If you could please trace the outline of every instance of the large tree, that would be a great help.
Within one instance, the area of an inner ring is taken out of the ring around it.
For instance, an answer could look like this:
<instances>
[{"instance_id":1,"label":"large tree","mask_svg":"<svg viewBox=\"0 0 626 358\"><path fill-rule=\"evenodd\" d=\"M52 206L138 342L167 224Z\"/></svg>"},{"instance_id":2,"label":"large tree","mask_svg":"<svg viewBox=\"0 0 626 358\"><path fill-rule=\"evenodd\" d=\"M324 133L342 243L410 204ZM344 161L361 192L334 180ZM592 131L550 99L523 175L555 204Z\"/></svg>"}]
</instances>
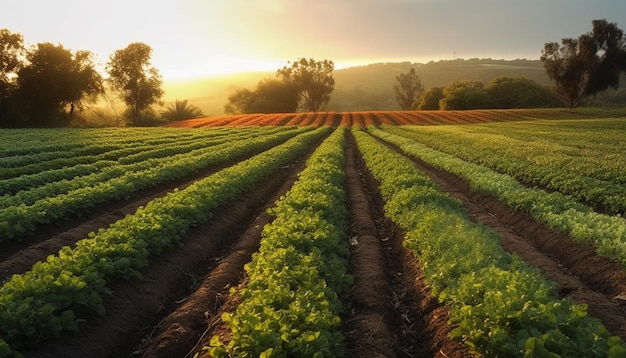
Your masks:
<instances>
[{"instance_id":1,"label":"large tree","mask_svg":"<svg viewBox=\"0 0 626 358\"><path fill-rule=\"evenodd\" d=\"M49 43L40 43L27 53L26 59L28 63L18 71L17 86L17 96L27 121L30 125L60 125L67 124L72 117L75 108L80 108L85 98L96 100L98 94L102 93L102 78L95 68L90 51L78 51L74 53L60 45L56 45ZM62 115L67 109L69 116Z\"/></svg>"},{"instance_id":2,"label":"large tree","mask_svg":"<svg viewBox=\"0 0 626 358\"><path fill-rule=\"evenodd\" d=\"M423 93L418 101L417 109L424 110L439 110L439 104L444 95L443 94L443 87L431 87Z\"/></svg>"},{"instance_id":3,"label":"large tree","mask_svg":"<svg viewBox=\"0 0 626 358\"><path fill-rule=\"evenodd\" d=\"M162 88L162 79L158 70L151 65L151 60L152 48L144 43L136 42L128 45L126 48L117 50L110 58L106 68L109 75L108 81L114 90L118 91L121 98L129 108L130 116L133 121L137 121L141 116L141 112L147 109L153 104L158 102L162 96L164 92Z\"/></svg>"},{"instance_id":4,"label":"large tree","mask_svg":"<svg viewBox=\"0 0 626 358\"><path fill-rule=\"evenodd\" d=\"M440 101L440 109L445 110L459 110L493 108L494 106L494 101L493 99L485 88L483 83L478 81L472 81L465 80L452 82L443 89L443 94L444 98Z\"/></svg>"},{"instance_id":5,"label":"large tree","mask_svg":"<svg viewBox=\"0 0 626 358\"><path fill-rule=\"evenodd\" d=\"M592 21L593 27L592 31L582 35L577 39L563 39L560 45L555 42L546 43L542 51L541 60L544 64L548 76L556 82L557 90L569 105L570 109L579 106L586 98L611 87L616 89L619 85L619 77L621 72L626 70L626 39L622 30L614 23L609 23L604 19Z\"/></svg>"},{"instance_id":6,"label":"large tree","mask_svg":"<svg viewBox=\"0 0 626 358\"><path fill-rule=\"evenodd\" d=\"M277 76L287 83L293 84L300 98L299 103L299 108L305 111L316 112L330 100L330 95L334 89L335 82L333 77L334 65L333 61L329 60L318 61L311 59L300 58L296 61L283 67L277 71Z\"/></svg>"},{"instance_id":7,"label":"large tree","mask_svg":"<svg viewBox=\"0 0 626 358\"><path fill-rule=\"evenodd\" d=\"M400 106L402 110L409 110L414 108L418 104L416 103L424 89L423 85L420 78L416 73L414 68L411 68L408 73L402 73L396 76L396 82L393 87L396 96L396 100Z\"/></svg>"},{"instance_id":8,"label":"large tree","mask_svg":"<svg viewBox=\"0 0 626 358\"><path fill-rule=\"evenodd\" d=\"M24 50L23 38L21 34L12 33L7 29L0 29L0 127L5 127L14 125L15 121L14 105L12 104L14 91L16 87L16 83L17 73L23 64L22 59L25 49Z\"/></svg>"},{"instance_id":9,"label":"large tree","mask_svg":"<svg viewBox=\"0 0 626 358\"><path fill-rule=\"evenodd\" d=\"M540 85L536 82L525 77L518 77L500 76L495 78L487 85L486 89L494 100L494 106L497 108L530 108L553 107L562 106L562 102L554 91Z\"/></svg>"}]
</instances>

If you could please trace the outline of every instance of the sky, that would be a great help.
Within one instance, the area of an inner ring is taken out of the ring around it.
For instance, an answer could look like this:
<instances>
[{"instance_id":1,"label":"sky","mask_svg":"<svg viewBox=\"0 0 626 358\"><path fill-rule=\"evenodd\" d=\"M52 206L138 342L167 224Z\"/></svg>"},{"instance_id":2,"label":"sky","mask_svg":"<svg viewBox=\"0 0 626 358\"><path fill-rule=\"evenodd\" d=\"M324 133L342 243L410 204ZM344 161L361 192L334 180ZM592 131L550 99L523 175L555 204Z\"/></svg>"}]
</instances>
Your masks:
<instances>
[{"instance_id":1,"label":"sky","mask_svg":"<svg viewBox=\"0 0 626 358\"><path fill-rule=\"evenodd\" d=\"M133 42L142 42L153 48L152 63L166 80L249 71L274 71L301 57L333 60L336 69L371 63L408 61L422 63L456 58L539 59L544 43L576 37L591 30L591 20L604 18L626 31L626 5L623 0L0 0L0 27L23 35L27 45L45 42L60 44L73 51L88 50L94 53L96 62L103 66L114 52Z\"/></svg>"}]
</instances>

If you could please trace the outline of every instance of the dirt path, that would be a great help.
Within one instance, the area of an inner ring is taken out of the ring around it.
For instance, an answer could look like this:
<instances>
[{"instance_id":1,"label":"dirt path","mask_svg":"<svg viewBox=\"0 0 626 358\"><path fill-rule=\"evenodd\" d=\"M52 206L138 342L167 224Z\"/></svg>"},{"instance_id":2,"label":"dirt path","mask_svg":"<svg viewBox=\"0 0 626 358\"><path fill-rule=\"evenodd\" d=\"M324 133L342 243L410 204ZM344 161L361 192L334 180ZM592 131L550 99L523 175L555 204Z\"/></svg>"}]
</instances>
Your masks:
<instances>
[{"instance_id":1,"label":"dirt path","mask_svg":"<svg viewBox=\"0 0 626 358\"><path fill-rule=\"evenodd\" d=\"M22 352L28 357L126 357L140 354L146 349L153 349L151 345L156 342L159 347L156 351L168 352L168 338L150 339L158 336L160 327L166 329L171 338L176 335L171 332L170 321L163 318L177 309L179 304L194 299L189 296L195 289L206 290L211 284L202 283L204 277L217 278L228 285L241 279L242 266L239 271L223 270L243 251L244 259L238 262L246 261L249 254L256 249L256 244L246 240L240 241L241 234L251 236L250 231L257 231L267 218L262 213L288 188L304 165L304 159L300 158L288 167L284 167L245 195L225 206L218 216L188 233L182 240L184 245L173 247L160 257L153 257L149 266L143 270L143 278L117 281L111 284L112 295L105 298L106 317L91 317L80 333L64 333L57 339L44 342L31 351ZM218 296L207 300L213 305L220 302ZM226 289L216 282L215 292ZM204 307L202 313L204 319L204 311L210 311L211 307ZM181 327L191 325L180 321ZM191 347L175 348L182 351ZM192 336L198 333L188 332Z\"/></svg>"},{"instance_id":2,"label":"dirt path","mask_svg":"<svg viewBox=\"0 0 626 358\"><path fill-rule=\"evenodd\" d=\"M569 296L578 302L588 304L588 313L592 316L599 318L610 332L626 340L626 271L610 259L597 255L592 247L577 243L565 234L558 233L533 219L530 215L513 210L505 204L490 196L472 191L466 181L450 173L431 167L419 159L411 158L416 166L430 177L440 188L461 201L473 221L483 223L503 236L502 245L504 249L521 257L530 265L539 269L546 278L555 282L560 295ZM398 147L389 146L401 153Z\"/></svg>"},{"instance_id":3,"label":"dirt path","mask_svg":"<svg viewBox=\"0 0 626 358\"><path fill-rule=\"evenodd\" d=\"M384 217L383 200L378 190L378 185L365 166L351 134L349 134L346 146L346 183L349 213L349 238L351 245L350 273L354 276L354 285L350 293L349 316L344 319L348 352L345 356L369 357L468 357L467 349L459 342L450 340L447 308L435 300L424 282L424 276L412 254L401 245L405 233Z\"/></svg>"}]
</instances>

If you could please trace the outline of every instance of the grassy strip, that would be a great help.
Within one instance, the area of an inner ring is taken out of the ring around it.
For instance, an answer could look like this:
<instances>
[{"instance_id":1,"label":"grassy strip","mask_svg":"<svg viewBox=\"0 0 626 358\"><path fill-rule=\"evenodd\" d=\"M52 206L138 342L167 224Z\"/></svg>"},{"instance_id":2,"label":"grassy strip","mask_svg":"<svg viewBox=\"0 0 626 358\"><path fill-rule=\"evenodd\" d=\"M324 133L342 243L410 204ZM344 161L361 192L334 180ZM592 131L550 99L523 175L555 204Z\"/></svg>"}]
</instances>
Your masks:
<instances>
[{"instance_id":1,"label":"grassy strip","mask_svg":"<svg viewBox=\"0 0 626 358\"><path fill-rule=\"evenodd\" d=\"M304 133L278 146L199 181L180 191L175 191L152 201L135 213L124 218L78 242L75 248L65 247L56 255L34 265L32 270L20 275L14 275L0 290L0 335L10 344L18 348L27 343L33 344L40 340L57 335L61 330L78 330L79 318L96 313L105 314L101 295L107 293L106 280L130 276L139 275L139 270L147 265L149 257L160 253L165 247L178 240L190 227L209 220L220 205L234 199L305 150L329 130L325 128Z\"/></svg>"},{"instance_id":2,"label":"grassy strip","mask_svg":"<svg viewBox=\"0 0 626 358\"><path fill-rule=\"evenodd\" d=\"M386 201L385 213L406 231L405 245L412 250L421 263L427 280L437 298L449 306L452 323L456 326L452 332L454 338L462 339L472 351L488 356L518 356L534 357L579 356L614 357L626 355L626 349L619 337L611 337L599 320L587 316L585 306L575 304L569 299L559 299L552 284L547 281L537 272L503 250L499 244L499 236L484 226L473 223L467 216L460 203L439 190L427 176L415 168L407 158L388 149L365 132L353 130L367 166L380 182L381 192Z\"/></svg>"},{"instance_id":3,"label":"grassy strip","mask_svg":"<svg viewBox=\"0 0 626 358\"><path fill-rule=\"evenodd\" d=\"M467 162L452 155L435 150L414 140L370 127L372 134L384 140L397 145L405 152L421 159L429 164L452 173L468 181L473 189L492 195L515 209L520 209L531 214L536 219L545 223L550 227L558 231L566 233L579 242L594 245L598 254L611 258L626 267L626 219L620 216L611 216L595 212L590 208L558 192L550 193L543 190L525 187L509 176L498 173L486 167Z\"/></svg>"},{"instance_id":4,"label":"grassy strip","mask_svg":"<svg viewBox=\"0 0 626 358\"><path fill-rule=\"evenodd\" d=\"M331 357L343 355L343 337L339 330L341 306L338 296L348 288L353 278L347 274L347 248L345 230L347 215L344 189L344 144L345 128L340 127L319 147L308 161L307 166L286 196L282 198L272 210L275 220L264 227L260 250L246 267L249 278L248 286L238 292L243 300L233 314L223 314L223 320L231 327L231 340L224 346L216 335L204 350L212 356L268 357L272 356Z\"/></svg>"},{"instance_id":5,"label":"grassy strip","mask_svg":"<svg viewBox=\"0 0 626 358\"><path fill-rule=\"evenodd\" d=\"M312 129L303 127L294 131L282 131L272 135L260 136L254 140L249 140L234 141L210 148L201 149L188 154L177 156L164 160L158 159L141 162L136 165L143 170L130 171L125 167L114 167L106 173L117 172L120 176L101 182L88 178L80 187L59 195L46 197L38 200L31 205L20 204L0 209L0 241L32 232L40 225L53 222L66 216L71 213L80 215L80 211L94 206L103 202L126 198L136 191L188 175L204 167L224 162L234 156L252 153L268 149L298 134ZM66 185L73 186L72 182Z\"/></svg>"}]
</instances>

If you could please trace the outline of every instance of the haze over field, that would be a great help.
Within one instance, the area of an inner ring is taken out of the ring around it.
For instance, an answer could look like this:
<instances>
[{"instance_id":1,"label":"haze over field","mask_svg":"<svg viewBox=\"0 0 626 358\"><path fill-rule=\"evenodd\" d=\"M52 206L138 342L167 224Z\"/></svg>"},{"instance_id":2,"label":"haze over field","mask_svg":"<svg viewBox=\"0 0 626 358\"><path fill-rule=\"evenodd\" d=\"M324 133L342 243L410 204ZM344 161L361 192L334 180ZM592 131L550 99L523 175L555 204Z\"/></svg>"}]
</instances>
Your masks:
<instances>
[{"instance_id":1,"label":"haze over field","mask_svg":"<svg viewBox=\"0 0 626 358\"><path fill-rule=\"evenodd\" d=\"M105 63L113 52L135 41L144 42L153 48L152 63L167 80L236 72L259 71L273 71L300 56L334 60L337 69L366 63L403 61L420 62L452 58L538 59L544 43L577 36L590 30L592 19L604 18L622 27L626 26L626 15L623 0L472 0L321 0L312 2L303 0L237 0L221 1L187 0L174 1L122 0L23 0L3 2L0 14L1 27L23 34L26 42L32 44L43 42L60 43L73 50L90 50L96 54L98 62Z\"/></svg>"}]
</instances>

